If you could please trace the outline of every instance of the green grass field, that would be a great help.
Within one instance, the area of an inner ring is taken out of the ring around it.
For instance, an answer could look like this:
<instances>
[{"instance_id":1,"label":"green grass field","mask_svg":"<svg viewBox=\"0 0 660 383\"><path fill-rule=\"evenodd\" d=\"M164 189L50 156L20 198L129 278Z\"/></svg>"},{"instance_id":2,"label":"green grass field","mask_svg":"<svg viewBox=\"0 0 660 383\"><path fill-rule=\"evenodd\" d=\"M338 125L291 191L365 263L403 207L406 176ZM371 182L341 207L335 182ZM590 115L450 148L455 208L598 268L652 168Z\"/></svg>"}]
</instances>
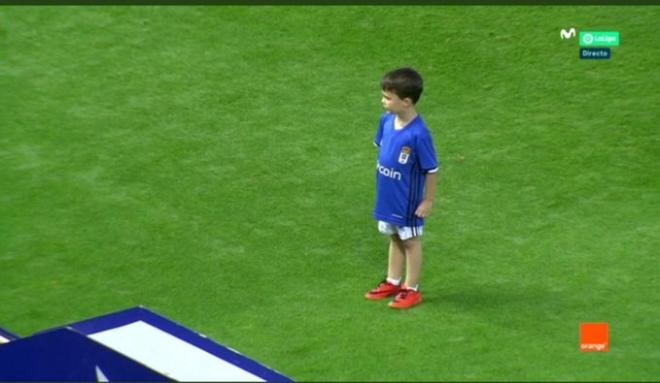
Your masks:
<instances>
[{"instance_id":1,"label":"green grass field","mask_svg":"<svg viewBox=\"0 0 660 383\"><path fill-rule=\"evenodd\" d=\"M493 381L651 381L660 379L660 279L657 252L660 247L660 172L658 7L255 7L3 7L0 15L0 325L21 335L142 304L300 381ZM438 200L425 229L424 305L400 313L382 302L367 302L362 295L385 274L387 243L372 219L376 151L371 143L381 114L379 80L387 70L411 64L423 74L426 88L418 107L433 132L442 166ZM620 31L621 44L607 61L579 60L577 39L561 40L560 29ZM578 346L581 322L608 322L612 349L607 353L581 353Z\"/></svg>"}]
</instances>

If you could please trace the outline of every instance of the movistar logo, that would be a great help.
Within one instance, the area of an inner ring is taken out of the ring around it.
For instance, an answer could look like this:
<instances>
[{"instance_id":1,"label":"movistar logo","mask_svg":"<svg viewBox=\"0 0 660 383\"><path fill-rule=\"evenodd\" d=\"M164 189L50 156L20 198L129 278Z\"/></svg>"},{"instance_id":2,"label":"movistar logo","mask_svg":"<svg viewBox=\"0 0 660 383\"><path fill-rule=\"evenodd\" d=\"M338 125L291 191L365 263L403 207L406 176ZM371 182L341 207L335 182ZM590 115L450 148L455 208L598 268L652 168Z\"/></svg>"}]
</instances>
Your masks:
<instances>
[{"instance_id":1,"label":"movistar logo","mask_svg":"<svg viewBox=\"0 0 660 383\"><path fill-rule=\"evenodd\" d=\"M561 29L560 34L561 39L569 39L576 36L576 32L575 28L570 28L569 30L563 29Z\"/></svg>"},{"instance_id":2,"label":"movistar logo","mask_svg":"<svg viewBox=\"0 0 660 383\"><path fill-rule=\"evenodd\" d=\"M389 178L395 179L400 181L402 178L402 174L394 169L395 168L387 168L383 166L379 163L377 163L377 169L379 173Z\"/></svg>"}]
</instances>

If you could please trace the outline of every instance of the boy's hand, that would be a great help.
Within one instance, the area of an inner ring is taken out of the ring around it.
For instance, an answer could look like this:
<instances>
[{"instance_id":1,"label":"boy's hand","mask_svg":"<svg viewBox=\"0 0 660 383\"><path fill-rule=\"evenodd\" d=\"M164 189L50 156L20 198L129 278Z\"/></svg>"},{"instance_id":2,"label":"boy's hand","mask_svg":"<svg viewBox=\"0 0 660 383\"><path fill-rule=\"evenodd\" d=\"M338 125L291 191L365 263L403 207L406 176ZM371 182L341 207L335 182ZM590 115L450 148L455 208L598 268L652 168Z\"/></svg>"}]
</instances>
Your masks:
<instances>
[{"instance_id":1,"label":"boy's hand","mask_svg":"<svg viewBox=\"0 0 660 383\"><path fill-rule=\"evenodd\" d=\"M422 202L418 207L415 212L415 215L421 218L425 218L429 216L431 212L433 206L433 202L434 201L425 199Z\"/></svg>"}]
</instances>

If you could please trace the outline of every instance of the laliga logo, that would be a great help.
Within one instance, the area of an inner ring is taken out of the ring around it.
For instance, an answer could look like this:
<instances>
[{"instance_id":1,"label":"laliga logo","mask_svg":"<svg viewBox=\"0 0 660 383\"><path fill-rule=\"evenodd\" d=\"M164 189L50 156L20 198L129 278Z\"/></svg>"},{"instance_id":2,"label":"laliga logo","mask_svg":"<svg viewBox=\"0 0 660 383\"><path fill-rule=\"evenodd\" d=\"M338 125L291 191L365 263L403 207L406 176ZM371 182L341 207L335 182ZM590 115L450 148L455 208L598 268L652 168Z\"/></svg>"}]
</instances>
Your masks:
<instances>
[{"instance_id":1,"label":"laliga logo","mask_svg":"<svg viewBox=\"0 0 660 383\"><path fill-rule=\"evenodd\" d=\"M560 34L561 39L568 39L576 36L576 32L575 28L571 28L567 31L566 29L561 29Z\"/></svg>"}]
</instances>

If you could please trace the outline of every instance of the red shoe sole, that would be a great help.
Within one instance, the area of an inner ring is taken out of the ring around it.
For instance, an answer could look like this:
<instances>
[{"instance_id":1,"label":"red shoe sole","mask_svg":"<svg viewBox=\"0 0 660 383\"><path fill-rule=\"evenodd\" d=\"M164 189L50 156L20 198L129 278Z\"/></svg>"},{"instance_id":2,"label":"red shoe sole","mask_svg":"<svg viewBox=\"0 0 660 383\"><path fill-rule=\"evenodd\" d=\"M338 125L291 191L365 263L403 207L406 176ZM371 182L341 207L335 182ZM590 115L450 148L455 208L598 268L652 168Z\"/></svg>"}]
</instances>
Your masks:
<instances>
[{"instance_id":1,"label":"red shoe sole","mask_svg":"<svg viewBox=\"0 0 660 383\"><path fill-rule=\"evenodd\" d=\"M416 306L422 303L422 299L420 296L420 299L416 302L410 305L404 306L399 306L394 304L394 302L390 302L390 304L388 304L389 307L395 309L408 309Z\"/></svg>"},{"instance_id":2,"label":"red shoe sole","mask_svg":"<svg viewBox=\"0 0 660 383\"><path fill-rule=\"evenodd\" d=\"M370 293L365 294L365 298L369 300L381 300L386 299L390 297L394 296L399 293L398 292L394 292L396 293L393 293L385 295L374 295L368 294Z\"/></svg>"}]
</instances>

